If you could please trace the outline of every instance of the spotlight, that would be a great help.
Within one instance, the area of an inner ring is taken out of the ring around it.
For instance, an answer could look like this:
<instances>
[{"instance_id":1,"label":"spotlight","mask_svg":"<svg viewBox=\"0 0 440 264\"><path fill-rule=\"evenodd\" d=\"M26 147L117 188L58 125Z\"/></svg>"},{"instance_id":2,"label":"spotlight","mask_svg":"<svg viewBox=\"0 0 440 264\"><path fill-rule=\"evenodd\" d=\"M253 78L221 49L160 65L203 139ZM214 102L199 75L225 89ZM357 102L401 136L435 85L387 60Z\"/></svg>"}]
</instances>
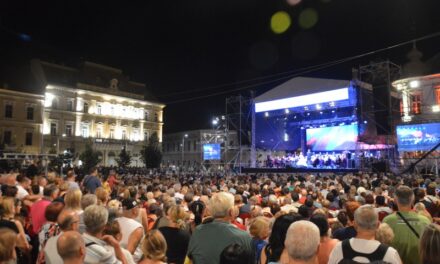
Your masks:
<instances>
[{"instance_id":1,"label":"spotlight","mask_svg":"<svg viewBox=\"0 0 440 264\"><path fill-rule=\"evenodd\" d=\"M310 113L307 113L307 116L310 116Z\"/></svg>"},{"instance_id":2,"label":"spotlight","mask_svg":"<svg viewBox=\"0 0 440 264\"><path fill-rule=\"evenodd\" d=\"M335 110L332 110L332 113L335 113Z\"/></svg>"},{"instance_id":3,"label":"spotlight","mask_svg":"<svg viewBox=\"0 0 440 264\"><path fill-rule=\"evenodd\" d=\"M305 129L303 128L305 127L301 126L301 130Z\"/></svg>"},{"instance_id":4,"label":"spotlight","mask_svg":"<svg viewBox=\"0 0 440 264\"><path fill-rule=\"evenodd\" d=\"M321 110L320 112L321 116L323 113Z\"/></svg>"},{"instance_id":5,"label":"spotlight","mask_svg":"<svg viewBox=\"0 0 440 264\"><path fill-rule=\"evenodd\" d=\"M367 124L369 122L365 121L364 120L364 124Z\"/></svg>"},{"instance_id":6,"label":"spotlight","mask_svg":"<svg viewBox=\"0 0 440 264\"><path fill-rule=\"evenodd\" d=\"M285 114L289 114L290 110L289 112L289 109L285 109Z\"/></svg>"},{"instance_id":7,"label":"spotlight","mask_svg":"<svg viewBox=\"0 0 440 264\"><path fill-rule=\"evenodd\" d=\"M298 116L294 116L294 119L298 118L296 117Z\"/></svg>"},{"instance_id":8,"label":"spotlight","mask_svg":"<svg viewBox=\"0 0 440 264\"><path fill-rule=\"evenodd\" d=\"M322 108L320 104L316 104L316 109L319 110Z\"/></svg>"},{"instance_id":9,"label":"spotlight","mask_svg":"<svg viewBox=\"0 0 440 264\"><path fill-rule=\"evenodd\" d=\"M265 112L264 115L265 117L269 117L269 113L267 112Z\"/></svg>"},{"instance_id":10,"label":"spotlight","mask_svg":"<svg viewBox=\"0 0 440 264\"><path fill-rule=\"evenodd\" d=\"M335 106L335 102L330 102L329 105L330 107L334 107Z\"/></svg>"},{"instance_id":11,"label":"spotlight","mask_svg":"<svg viewBox=\"0 0 440 264\"><path fill-rule=\"evenodd\" d=\"M212 120L212 124L215 125L219 124L218 123L218 121L219 120L216 119Z\"/></svg>"}]
</instances>

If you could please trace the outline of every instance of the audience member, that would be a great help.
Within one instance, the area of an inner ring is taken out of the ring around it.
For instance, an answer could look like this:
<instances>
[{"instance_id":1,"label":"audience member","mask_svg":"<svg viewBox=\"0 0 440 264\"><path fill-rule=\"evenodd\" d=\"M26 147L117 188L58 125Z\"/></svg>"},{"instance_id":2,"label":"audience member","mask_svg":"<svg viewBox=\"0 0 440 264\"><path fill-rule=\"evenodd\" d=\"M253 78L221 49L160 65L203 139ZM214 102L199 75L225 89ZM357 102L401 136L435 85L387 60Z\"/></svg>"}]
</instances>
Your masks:
<instances>
[{"instance_id":1,"label":"audience member","mask_svg":"<svg viewBox=\"0 0 440 264\"><path fill-rule=\"evenodd\" d=\"M320 241L319 229L316 225L308 221L301 220L295 222L291 224L286 234L285 247L288 253L289 257L289 263L292 264L300 263L305 264L312 264L318 263L318 253Z\"/></svg>"},{"instance_id":2,"label":"audience member","mask_svg":"<svg viewBox=\"0 0 440 264\"><path fill-rule=\"evenodd\" d=\"M75 231L68 231L61 234L57 241L56 245L56 249L60 256L63 262L57 262L55 263L74 264L80 264L84 263L86 252L84 240L81 235Z\"/></svg>"}]
</instances>

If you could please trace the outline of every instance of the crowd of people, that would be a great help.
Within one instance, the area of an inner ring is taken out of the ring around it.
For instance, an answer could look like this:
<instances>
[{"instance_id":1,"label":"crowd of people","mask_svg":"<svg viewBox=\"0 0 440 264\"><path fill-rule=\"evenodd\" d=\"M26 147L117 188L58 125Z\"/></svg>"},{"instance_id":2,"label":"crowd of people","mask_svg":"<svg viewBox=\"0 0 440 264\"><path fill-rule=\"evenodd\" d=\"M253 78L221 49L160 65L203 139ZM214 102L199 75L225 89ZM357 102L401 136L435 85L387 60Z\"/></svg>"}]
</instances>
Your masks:
<instances>
[{"instance_id":1,"label":"crowd of people","mask_svg":"<svg viewBox=\"0 0 440 264\"><path fill-rule=\"evenodd\" d=\"M0 263L171 263L220 264L331 263L420 263L427 264L440 263L440 199L439 195L440 179L417 175L399 176L363 173L339 175L324 174L317 177L310 174L279 174L239 175L195 173L166 173L138 169L118 170L106 168L93 168L83 175L78 175L73 168L62 176L53 171L47 174L16 171L5 173L0 177L1 190L0 205Z\"/></svg>"}]
</instances>

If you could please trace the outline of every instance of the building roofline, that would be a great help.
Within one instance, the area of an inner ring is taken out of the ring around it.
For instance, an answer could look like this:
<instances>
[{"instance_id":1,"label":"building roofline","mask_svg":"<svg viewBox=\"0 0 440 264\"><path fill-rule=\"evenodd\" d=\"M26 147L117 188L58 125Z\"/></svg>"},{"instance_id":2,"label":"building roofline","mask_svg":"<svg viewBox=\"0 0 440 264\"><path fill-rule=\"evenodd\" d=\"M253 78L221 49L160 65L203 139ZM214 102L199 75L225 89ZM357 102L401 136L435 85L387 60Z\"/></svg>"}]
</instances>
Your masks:
<instances>
[{"instance_id":1,"label":"building roofline","mask_svg":"<svg viewBox=\"0 0 440 264\"><path fill-rule=\"evenodd\" d=\"M44 95L42 95L37 93L33 93L20 91L8 89L0 88L0 93L7 93L16 95L25 96L29 96L34 97L38 99L44 99Z\"/></svg>"}]
</instances>

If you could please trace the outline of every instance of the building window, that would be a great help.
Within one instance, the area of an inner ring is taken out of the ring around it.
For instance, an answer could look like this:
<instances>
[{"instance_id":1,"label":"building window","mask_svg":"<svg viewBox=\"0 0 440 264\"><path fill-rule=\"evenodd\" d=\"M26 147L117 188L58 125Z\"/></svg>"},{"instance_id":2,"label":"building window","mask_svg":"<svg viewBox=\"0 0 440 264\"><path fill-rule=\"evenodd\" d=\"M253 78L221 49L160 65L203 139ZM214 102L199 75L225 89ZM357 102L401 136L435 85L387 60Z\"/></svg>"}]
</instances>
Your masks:
<instances>
[{"instance_id":1,"label":"building window","mask_svg":"<svg viewBox=\"0 0 440 264\"><path fill-rule=\"evenodd\" d=\"M5 105L5 118L12 118L13 114L13 105L9 103Z\"/></svg>"},{"instance_id":2,"label":"building window","mask_svg":"<svg viewBox=\"0 0 440 264\"><path fill-rule=\"evenodd\" d=\"M155 113L154 118L154 119L157 123L158 119L158 113Z\"/></svg>"},{"instance_id":3,"label":"building window","mask_svg":"<svg viewBox=\"0 0 440 264\"><path fill-rule=\"evenodd\" d=\"M193 141L193 150L196 151L197 150L197 146L196 141Z\"/></svg>"},{"instance_id":4,"label":"building window","mask_svg":"<svg viewBox=\"0 0 440 264\"><path fill-rule=\"evenodd\" d=\"M145 110L144 113L144 119L147 120L148 120L148 111Z\"/></svg>"},{"instance_id":5,"label":"building window","mask_svg":"<svg viewBox=\"0 0 440 264\"><path fill-rule=\"evenodd\" d=\"M34 120L34 108L32 107L27 107L27 120Z\"/></svg>"},{"instance_id":6,"label":"building window","mask_svg":"<svg viewBox=\"0 0 440 264\"><path fill-rule=\"evenodd\" d=\"M413 94L415 95L411 95L412 106L412 110L413 114L418 115L416 114L421 114L421 94Z\"/></svg>"},{"instance_id":7,"label":"building window","mask_svg":"<svg viewBox=\"0 0 440 264\"><path fill-rule=\"evenodd\" d=\"M148 132L144 132L144 140L147 141L148 141L149 137Z\"/></svg>"},{"instance_id":8,"label":"building window","mask_svg":"<svg viewBox=\"0 0 440 264\"><path fill-rule=\"evenodd\" d=\"M89 109L89 106L87 102L84 102L83 111L84 113L88 113Z\"/></svg>"},{"instance_id":9,"label":"building window","mask_svg":"<svg viewBox=\"0 0 440 264\"><path fill-rule=\"evenodd\" d=\"M11 144L11 138L12 134L11 131L4 131L3 142L4 144L9 145Z\"/></svg>"},{"instance_id":10,"label":"building window","mask_svg":"<svg viewBox=\"0 0 440 264\"><path fill-rule=\"evenodd\" d=\"M127 135L126 134L126 130L122 130L122 140L126 140Z\"/></svg>"},{"instance_id":11,"label":"building window","mask_svg":"<svg viewBox=\"0 0 440 264\"><path fill-rule=\"evenodd\" d=\"M72 126L71 124L67 124L65 128L65 132L66 136L70 137L71 135L72 137Z\"/></svg>"},{"instance_id":12,"label":"building window","mask_svg":"<svg viewBox=\"0 0 440 264\"><path fill-rule=\"evenodd\" d=\"M82 137L87 138L89 137L89 129L88 125L83 125L82 128Z\"/></svg>"},{"instance_id":13,"label":"building window","mask_svg":"<svg viewBox=\"0 0 440 264\"><path fill-rule=\"evenodd\" d=\"M73 100L68 100L67 103L67 111L73 111L73 107L74 103Z\"/></svg>"},{"instance_id":14,"label":"building window","mask_svg":"<svg viewBox=\"0 0 440 264\"><path fill-rule=\"evenodd\" d=\"M57 135L57 124L55 123L51 123L50 128L50 134L53 136Z\"/></svg>"},{"instance_id":15,"label":"building window","mask_svg":"<svg viewBox=\"0 0 440 264\"><path fill-rule=\"evenodd\" d=\"M96 136L98 138L102 138L102 127L98 127L97 129Z\"/></svg>"},{"instance_id":16,"label":"building window","mask_svg":"<svg viewBox=\"0 0 440 264\"><path fill-rule=\"evenodd\" d=\"M114 106L112 105L110 108L110 112L113 117L115 114L114 110Z\"/></svg>"},{"instance_id":17,"label":"building window","mask_svg":"<svg viewBox=\"0 0 440 264\"><path fill-rule=\"evenodd\" d=\"M97 114L102 115L102 107L99 103L97 106Z\"/></svg>"},{"instance_id":18,"label":"building window","mask_svg":"<svg viewBox=\"0 0 440 264\"><path fill-rule=\"evenodd\" d=\"M26 132L26 136L25 141L26 146L32 146L33 133L31 132Z\"/></svg>"},{"instance_id":19,"label":"building window","mask_svg":"<svg viewBox=\"0 0 440 264\"><path fill-rule=\"evenodd\" d=\"M110 136L109 134L110 139L114 139L114 129L112 129L114 128L110 129Z\"/></svg>"}]
</instances>

